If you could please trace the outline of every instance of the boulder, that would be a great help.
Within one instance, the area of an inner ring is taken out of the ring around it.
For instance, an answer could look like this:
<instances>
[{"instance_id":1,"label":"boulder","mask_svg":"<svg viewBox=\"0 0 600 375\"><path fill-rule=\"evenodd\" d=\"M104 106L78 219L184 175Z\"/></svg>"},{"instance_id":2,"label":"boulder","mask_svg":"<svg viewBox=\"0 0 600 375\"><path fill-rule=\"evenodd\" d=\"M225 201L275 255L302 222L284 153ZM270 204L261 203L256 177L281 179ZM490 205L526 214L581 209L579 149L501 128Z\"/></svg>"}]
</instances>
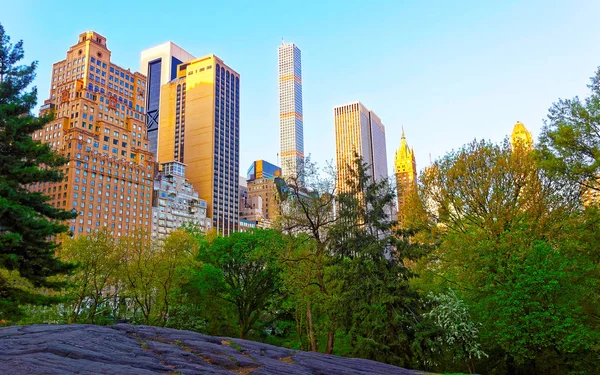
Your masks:
<instances>
[{"instance_id":1,"label":"boulder","mask_svg":"<svg viewBox=\"0 0 600 375\"><path fill-rule=\"evenodd\" d=\"M119 324L112 326L74 325L37 325L0 328L0 374L18 375L23 374L46 374L61 375L74 374L169 375L216 374L227 375L244 374L265 375L269 374L290 375L415 375L424 373L363 359L347 358L324 354L292 350L261 343L237 339L209 336L193 332L146 326L135 326L127 324Z\"/></svg>"}]
</instances>

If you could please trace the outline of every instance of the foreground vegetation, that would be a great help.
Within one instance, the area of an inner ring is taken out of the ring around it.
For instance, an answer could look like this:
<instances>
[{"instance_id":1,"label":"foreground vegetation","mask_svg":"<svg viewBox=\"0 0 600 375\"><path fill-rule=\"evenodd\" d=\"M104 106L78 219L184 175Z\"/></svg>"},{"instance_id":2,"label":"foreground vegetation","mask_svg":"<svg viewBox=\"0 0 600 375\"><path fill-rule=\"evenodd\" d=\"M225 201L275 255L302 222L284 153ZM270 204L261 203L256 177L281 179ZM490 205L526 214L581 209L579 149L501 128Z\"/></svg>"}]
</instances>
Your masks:
<instances>
[{"instance_id":1,"label":"foreground vegetation","mask_svg":"<svg viewBox=\"0 0 600 375\"><path fill-rule=\"evenodd\" d=\"M27 183L60 181L58 170L65 161L28 136L50 120L27 115L35 104L35 91L25 92L33 77L35 65L23 67L15 65L23 56L21 43L12 46L0 26L0 324L73 323L111 324L122 321L191 330L213 335L242 337L292 348L372 359L422 370L475 372L489 374L593 374L600 360L599 294L600 228L599 201L589 198L585 207L581 199L600 189L600 71L592 80L590 97L585 100L561 100L552 107L536 149L524 144L472 142L438 160L421 174L417 185L407 193L407 204L401 215L403 226L399 227L392 214L395 192L388 181L373 182L359 158L353 162L347 191L336 191L335 172L327 173L308 161L302 173L281 183L279 191L280 215L274 229L236 233L228 237L202 233L192 226L181 228L162 241L152 241L144 231L115 239L107 229L74 239L66 236L59 247L49 238L67 231L61 223L74 215L51 207L43 195L26 190Z\"/></svg>"}]
</instances>

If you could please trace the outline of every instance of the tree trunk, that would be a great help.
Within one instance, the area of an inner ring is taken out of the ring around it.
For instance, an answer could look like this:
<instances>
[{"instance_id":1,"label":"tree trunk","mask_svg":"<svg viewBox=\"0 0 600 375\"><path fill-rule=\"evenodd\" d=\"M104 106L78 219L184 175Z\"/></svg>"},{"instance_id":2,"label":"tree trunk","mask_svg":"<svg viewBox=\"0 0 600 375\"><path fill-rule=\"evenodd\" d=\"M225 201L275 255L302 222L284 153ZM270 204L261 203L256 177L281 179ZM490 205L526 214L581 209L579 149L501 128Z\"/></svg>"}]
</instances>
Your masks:
<instances>
[{"instance_id":1,"label":"tree trunk","mask_svg":"<svg viewBox=\"0 0 600 375\"><path fill-rule=\"evenodd\" d=\"M514 359L511 355L507 355L506 362L507 370L507 374L510 375L517 375L517 371Z\"/></svg>"},{"instance_id":2,"label":"tree trunk","mask_svg":"<svg viewBox=\"0 0 600 375\"><path fill-rule=\"evenodd\" d=\"M80 297L74 310L69 323L77 323L78 321L79 314L84 297Z\"/></svg>"},{"instance_id":3,"label":"tree trunk","mask_svg":"<svg viewBox=\"0 0 600 375\"><path fill-rule=\"evenodd\" d=\"M296 330L298 340L299 344L299 347L302 348L302 322L300 318L298 313L299 313L297 309L294 309L295 311Z\"/></svg>"},{"instance_id":4,"label":"tree trunk","mask_svg":"<svg viewBox=\"0 0 600 375\"><path fill-rule=\"evenodd\" d=\"M335 336L335 331L329 331L328 334L328 338L327 345L325 350L325 354L332 354L333 352Z\"/></svg>"},{"instance_id":5,"label":"tree trunk","mask_svg":"<svg viewBox=\"0 0 600 375\"><path fill-rule=\"evenodd\" d=\"M92 310L90 314L90 318L91 324L95 324L95 316L97 311L98 301L98 295L95 295L93 301L93 305Z\"/></svg>"},{"instance_id":6,"label":"tree trunk","mask_svg":"<svg viewBox=\"0 0 600 375\"><path fill-rule=\"evenodd\" d=\"M310 301L307 305L307 320L309 331L309 339L311 347L311 351L316 352L317 350L317 345L314 333L314 329L312 311L311 312Z\"/></svg>"}]
</instances>

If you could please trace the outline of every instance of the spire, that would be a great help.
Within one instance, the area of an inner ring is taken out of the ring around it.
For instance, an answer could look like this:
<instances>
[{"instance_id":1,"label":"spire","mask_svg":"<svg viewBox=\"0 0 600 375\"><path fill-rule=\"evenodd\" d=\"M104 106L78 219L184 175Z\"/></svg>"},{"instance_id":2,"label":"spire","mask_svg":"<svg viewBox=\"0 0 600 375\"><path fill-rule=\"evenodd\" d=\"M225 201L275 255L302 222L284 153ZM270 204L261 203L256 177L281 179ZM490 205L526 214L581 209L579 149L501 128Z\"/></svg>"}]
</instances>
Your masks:
<instances>
[{"instance_id":1,"label":"spire","mask_svg":"<svg viewBox=\"0 0 600 375\"><path fill-rule=\"evenodd\" d=\"M395 169L397 174L400 171L411 171L415 169L414 166L415 161L414 158L414 149L409 146L406 139L405 134L404 128L402 126L402 134L401 138L400 145L395 154Z\"/></svg>"},{"instance_id":2,"label":"spire","mask_svg":"<svg viewBox=\"0 0 600 375\"><path fill-rule=\"evenodd\" d=\"M514 149L517 143L522 144L525 148L529 149L533 149L533 139L531 134L524 125L524 124L519 121L514 125L513 131L510 138L512 148Z\"/></svg>"}]
</instances>

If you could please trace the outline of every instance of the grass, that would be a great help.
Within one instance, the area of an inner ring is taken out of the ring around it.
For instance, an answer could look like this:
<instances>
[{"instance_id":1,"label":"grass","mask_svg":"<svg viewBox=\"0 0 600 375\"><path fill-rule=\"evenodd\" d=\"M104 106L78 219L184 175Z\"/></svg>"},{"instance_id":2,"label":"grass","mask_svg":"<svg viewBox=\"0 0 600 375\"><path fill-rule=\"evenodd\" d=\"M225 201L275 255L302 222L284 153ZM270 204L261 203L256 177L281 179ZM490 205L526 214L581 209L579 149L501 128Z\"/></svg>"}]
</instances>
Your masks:
<instances>
[{"instance_id":1,"label":"grass","mask_svg":"<svg viewBox=\"0 0 600 375\"><path fill-rule=\"evenodd\" d=\"M235 349L240 352L244 349L239 345L240 344L235 343L230 340L222 340L221 343L222 345L229 346Z\"/></svg>"}]
</instances>

